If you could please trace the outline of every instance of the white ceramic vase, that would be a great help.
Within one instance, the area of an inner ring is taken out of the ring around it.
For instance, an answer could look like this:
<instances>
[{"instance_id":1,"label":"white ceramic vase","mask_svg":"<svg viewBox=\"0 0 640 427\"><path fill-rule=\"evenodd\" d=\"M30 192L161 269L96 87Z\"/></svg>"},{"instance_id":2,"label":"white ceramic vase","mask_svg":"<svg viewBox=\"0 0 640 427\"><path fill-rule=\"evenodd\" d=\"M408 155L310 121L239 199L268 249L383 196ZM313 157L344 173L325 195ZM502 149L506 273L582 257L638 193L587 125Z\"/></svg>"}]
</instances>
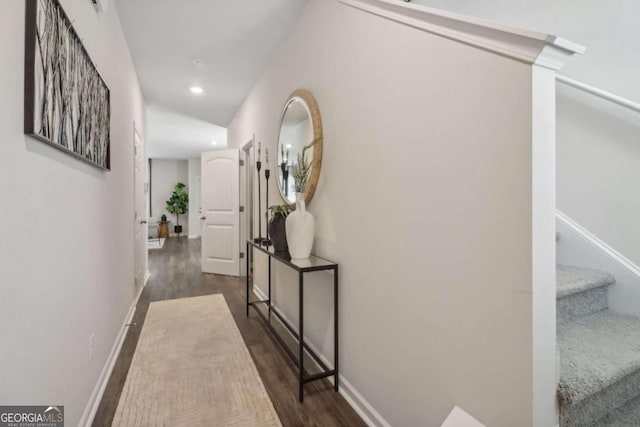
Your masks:
<instances>
[{"instance_id":1,"label":"white ceramic vase","mask_svg":"<svg viewBox=\"0 0 640 427\"><path fill-rule=\"evenodd\" d=\"M313 217L306 209L304 198L304 193L296 193L296 210L292 212L287 216L285 228L289 252L292 259L304 259L309 257L313 243L315 227L315 222Z\"/></svg>"}]
</instances>

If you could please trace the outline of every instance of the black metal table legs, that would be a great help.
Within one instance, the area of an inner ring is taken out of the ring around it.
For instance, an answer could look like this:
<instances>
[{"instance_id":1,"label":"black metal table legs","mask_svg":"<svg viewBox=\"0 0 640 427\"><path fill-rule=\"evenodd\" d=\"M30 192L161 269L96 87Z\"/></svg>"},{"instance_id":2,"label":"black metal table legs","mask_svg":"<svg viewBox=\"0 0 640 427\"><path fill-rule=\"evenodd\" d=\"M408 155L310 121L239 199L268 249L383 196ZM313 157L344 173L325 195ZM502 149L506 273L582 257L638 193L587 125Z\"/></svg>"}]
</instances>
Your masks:
<instances>
[{"instance_id":1,"label":"black metal table legs","mask_svg":"<svg viewBox=\"0 0 640 427\"><path fill-rule=\"evenodd\" d=\"M304 389L303 391L304 383L304 299L303 276L303 272L299 272L299 338L299 370L298 374L299 386L299 401L303 403L304 393Z\"/></svg>"},{"instance_id":2,"label":"black metal table legs","mask_svg":"<svg viewBox=\"0 0 640 427\"><path fill-rule=\"evenodd\" d=\"M250 306L252 306L290 358L298 365L298 396L301 403L304 399L304 384L330 377L334 377L334 391L339 391L339 296L339 278L338 265L334 263L318 266L300 266L292 263L290 259L285 259L263 248L258 244L247 241L246 263L247 267L246 288L246 315L249 316ZM333 287L334 299L334 369L329 369L319 356L311 349L304 339L304 274L310 272L326 270L333 271L334 279ZM297 331L292 326L272 303L272 257L295 269L298 273L299 304L298 311L299 318ZM250 295L252 291L250 264L250 259L254 254L255 249L262 251L268 256L268 294L266 300L251 300ZM272 324L271 319L272 313L286 329L297 341L298 346L296 355L293 350L280 335ZM321 369L321 372L310 375L305 371L305 351ZM266 304L267 308L266 314L258 307L262 304Z\"/></svg>"},{"instance_id":3,"label":"black metal table legs","mask_svg":"<svg viewBox=\"0 0 640 427\"><path fill-rule=\"evenodd\" d=\"M336 265L334 269L334 368L335 372L334 381L334 388L337 393L339 386L339 367L338 363L339 359L338 354L338 330L339 332L338 323L338 311L339 307L338 292L338 266Z\"/></svg>"},{"instance_id":4,"label":"black metal table legs","mask_svg":"<svg viewBox=\"0 0 640 427\"><path fill-rule=\"evenodd\" d=\"M246 246L246 301L246 312L247 318L249 315L249 305L250 307L249 298L250 276L251 276L250 265L250 261L249 257L253 255L252 250L250 253L249 247L249 243L247 243Z\"/></svg>"},{"instance_id":5,"label":"black metal table legs","mask_svg":"<svg viewBox=\"0 0 640 427\"><path fill-rule=\"evenodd\" d=\"M268 310L268 315L269 323L271 320L271 311L272 307L271 300L271 290L272 276L271 272L272 268L272 261L271 257L268 257Z\"/></svg>"}]
</instances>

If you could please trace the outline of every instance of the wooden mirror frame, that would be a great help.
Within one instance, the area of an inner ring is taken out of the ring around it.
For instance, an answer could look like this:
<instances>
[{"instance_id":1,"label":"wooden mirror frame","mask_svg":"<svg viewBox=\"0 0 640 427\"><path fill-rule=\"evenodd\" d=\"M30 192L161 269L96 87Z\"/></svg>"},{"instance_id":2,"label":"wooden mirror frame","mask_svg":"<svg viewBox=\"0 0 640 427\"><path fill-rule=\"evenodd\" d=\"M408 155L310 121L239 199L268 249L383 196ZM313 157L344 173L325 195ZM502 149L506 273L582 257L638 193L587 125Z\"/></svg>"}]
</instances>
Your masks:
<instances>
[{"instance_id":1,"label":"wooden mirror frame","mask_svg":"<svg viewBox=\"0 0 640 427\"><path fill-rule=\"evenodd\" d=\"M305 204L307 205L311 202L318 184L321 169L323 153L323 134L321 117L318 105L313 95L307 90L298 89L291 93L286 102L281 114L279 130L278 131L278 137L276 141L276 153L279 148L281 130L283 121L286 113L291 103L297 100L302 100L306 105L311 117L314 138L312 142L316 142L313 148L313 158L311 162L311 171L308 184L305 193ZM280 184L278 184L278 189L283 200L287 203L289 203L284 194Z\"/></svg>"}]
</instances>

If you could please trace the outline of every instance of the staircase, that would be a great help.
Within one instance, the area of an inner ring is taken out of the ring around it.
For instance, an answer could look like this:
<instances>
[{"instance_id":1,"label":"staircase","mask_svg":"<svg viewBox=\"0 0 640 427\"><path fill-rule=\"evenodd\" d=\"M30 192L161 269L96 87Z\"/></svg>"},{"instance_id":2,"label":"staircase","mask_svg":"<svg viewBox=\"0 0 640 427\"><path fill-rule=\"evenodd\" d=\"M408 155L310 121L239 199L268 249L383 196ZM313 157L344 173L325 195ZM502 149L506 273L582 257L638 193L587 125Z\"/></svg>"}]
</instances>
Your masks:
<instances>
[{"instance_id":1,"label":"staircase","mask_svg":"<svg viewBox=\"0 0 640 427\"><path fill-rule=\"evenodd\" d=\"M561 426L617 426L640 426L640 318L614 313L608 309L607 290L616 281L610 274L599 271L559 265L557 269L557 339L560 356L560 377L558 391L560 410Z\"/></svg>"}]
</instances>

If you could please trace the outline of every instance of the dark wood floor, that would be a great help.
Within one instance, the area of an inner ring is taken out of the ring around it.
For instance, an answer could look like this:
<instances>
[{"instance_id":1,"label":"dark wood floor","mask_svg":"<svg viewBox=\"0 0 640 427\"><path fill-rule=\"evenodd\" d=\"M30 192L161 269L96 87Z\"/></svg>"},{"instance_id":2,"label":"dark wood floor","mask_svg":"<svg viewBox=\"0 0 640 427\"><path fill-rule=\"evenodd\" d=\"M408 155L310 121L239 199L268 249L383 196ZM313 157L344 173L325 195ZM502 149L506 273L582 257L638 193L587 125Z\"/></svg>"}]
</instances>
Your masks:
<instances>
[{"instance_id":1,"label":"dark wood floor","mask_svg":"<svg viewBox=\"0 0 640 427\"><path fill-rule=\"evenodd\" d=\"M254 312L248 319L245 313L245 283L243 279L224 276L201 274L200 269L200 239L169 238L162 249L150 251L149 260L151 277L140 298L133 321L135 325L130 326L128 332L94 420L93 426L107 426L111 425L125 380L150 303L155 301L220 293L224 295L283 426L366 426L363 421L339 394L335 392L328 381L318 381L305 386L305 402L300 404L297 398L297 373L294 365Z\"/></svg>"}]
</instances>

